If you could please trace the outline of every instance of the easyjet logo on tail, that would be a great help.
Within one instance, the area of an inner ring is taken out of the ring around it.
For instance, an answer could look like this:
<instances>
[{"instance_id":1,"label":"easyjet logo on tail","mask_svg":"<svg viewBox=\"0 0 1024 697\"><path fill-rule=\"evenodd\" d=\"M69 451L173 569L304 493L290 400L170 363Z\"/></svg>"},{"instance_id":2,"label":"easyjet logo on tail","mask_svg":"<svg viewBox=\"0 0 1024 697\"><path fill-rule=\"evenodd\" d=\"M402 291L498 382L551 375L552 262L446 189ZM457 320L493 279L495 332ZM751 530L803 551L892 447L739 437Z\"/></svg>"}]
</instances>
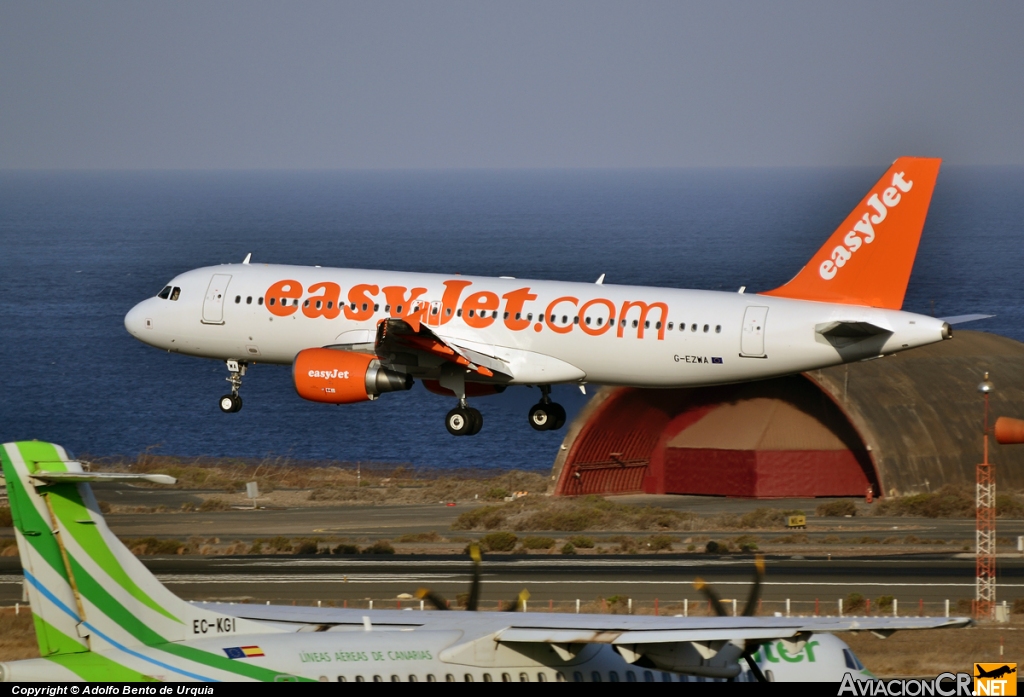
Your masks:
<instances>
[{"instance_id":1,"label":"easyjet logo on tail","mask_svg":"<svg viewBox=\"0 0 1024 697\"><path fill-rule=\"evenodd\" d=\"M865 212L843 239L844 244L836 246L831 253L831 258L820 262L819 275L825 280L832 280L838 272L864 244L871 244L876 238L875 226L880 224L886 219L889 209L896 207L902 199L902 195L910 191L913 186L913 181L905 180L905 172L895 172L892 177L891 185L883 191L881 197L875 192L866 202L871 210Z\"/></svg>"}]
</instances>

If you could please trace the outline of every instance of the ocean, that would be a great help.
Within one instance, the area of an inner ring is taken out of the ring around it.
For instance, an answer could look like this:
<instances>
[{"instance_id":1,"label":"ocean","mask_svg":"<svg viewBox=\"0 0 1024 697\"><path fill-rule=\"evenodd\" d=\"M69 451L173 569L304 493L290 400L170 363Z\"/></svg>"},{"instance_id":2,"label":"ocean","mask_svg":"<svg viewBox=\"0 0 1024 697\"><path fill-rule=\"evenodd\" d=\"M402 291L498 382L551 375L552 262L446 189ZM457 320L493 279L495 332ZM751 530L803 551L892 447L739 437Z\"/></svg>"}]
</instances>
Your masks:
<instances>
[{"instance_id":1,"label":"ocean","mask_svg":"<svg viewBox=\"0 0 1024 697\"><path fill-rule=\"evenodd\" d=\"M426 468L550 469L564 432L533 432L525 415L540 393L521 386L474 402L486 419L479 436L455 439L444 429L443 418L453 401L415 387L411 392L383 395L377 402L337 407L305 402L294 393L287 367L256 365L244 380L242 412L222 415L216 400L228 388L222 363L160 352L133 340L123 328L123 315L138 301L159 291L173 275L194 267L240 261L251 251L255 262L282 263L590 281L605 273L609 283L758 292L785 283L809 259L886 168L523 171L113 172L0 172L0 440L39 439L61 443L77 454L133 456L144 451L183 456L229 456L407 463ZM937 317L986 312L997 317L963 326L1024 340L1020 269L1024 266L1024 168L944 168L939 178L904 308ZM587 400L576 387L555 387L554 395L572 416Z\"/></svg>"}]
</instances>

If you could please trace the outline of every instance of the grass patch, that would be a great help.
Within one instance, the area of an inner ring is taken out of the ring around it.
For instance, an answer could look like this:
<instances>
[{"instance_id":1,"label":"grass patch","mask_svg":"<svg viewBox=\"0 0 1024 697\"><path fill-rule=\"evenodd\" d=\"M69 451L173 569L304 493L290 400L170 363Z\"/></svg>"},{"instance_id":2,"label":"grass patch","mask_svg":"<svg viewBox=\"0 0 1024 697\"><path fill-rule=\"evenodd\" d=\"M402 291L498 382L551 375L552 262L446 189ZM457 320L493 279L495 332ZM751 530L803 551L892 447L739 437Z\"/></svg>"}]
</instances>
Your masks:
<instances>
[{"instance_id":1,"label":"grass patch","mask_svg":"<svg viewBox=\"0 0 1024 697\"><path fill-rule=\"evenodd\" d=\"M522 545L523 548L529 550L547 550L551 549L555 546L556 540L550 537L534 536L523 538Z\"/></svg>"},{"instance_id":2,"label":"grass patch","mask_svg":"<svg viewBox=\"0 0 1024 697\"><path fill-rule=\"evenodd\" d=\"M515 534L508 532L493 532L482 537L480 541L480 546L487 551L492 551L509 552L515 549L518 539Z\"/></svg>"},{"instance_id":3,"label":"grass patch","mask_svg":"<svg viewBox=\"0 0 1024 697\"><path fill-rule=\"evenodd\" d=\"M905 496L884 498L875 505L872 514L878 516L944 518L971 518L975 516L974 492L972 488L953 485L945 485L936 492L912 494ZM1009 518L1024 518L1024 502L1019 494L1003 493L996 496L996 512L998 517Z\"/></svg>"}]
</instances>

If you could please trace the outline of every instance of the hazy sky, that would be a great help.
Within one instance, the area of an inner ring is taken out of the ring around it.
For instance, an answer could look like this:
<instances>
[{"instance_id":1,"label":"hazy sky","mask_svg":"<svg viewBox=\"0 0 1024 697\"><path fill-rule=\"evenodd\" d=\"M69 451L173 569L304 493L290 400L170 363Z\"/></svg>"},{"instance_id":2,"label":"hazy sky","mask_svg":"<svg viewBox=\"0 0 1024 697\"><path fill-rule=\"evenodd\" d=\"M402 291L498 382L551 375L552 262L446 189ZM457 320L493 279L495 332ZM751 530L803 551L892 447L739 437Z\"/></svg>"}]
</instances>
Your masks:
<instances>
[{"instance_id":1,"label":"hazy sky","mask_svg":"<svg viewBox=\"0 0 1024 697\"><path fill-rule=\"evenodd\" d=\"M259 168L608 167L780 165L883 165L902 155L941 156L951 164L1024 164L1024 3L982 2L617 2L426 2L96 2L67 3L0 0L0 168Z\"/></svg>"}]
</instances>

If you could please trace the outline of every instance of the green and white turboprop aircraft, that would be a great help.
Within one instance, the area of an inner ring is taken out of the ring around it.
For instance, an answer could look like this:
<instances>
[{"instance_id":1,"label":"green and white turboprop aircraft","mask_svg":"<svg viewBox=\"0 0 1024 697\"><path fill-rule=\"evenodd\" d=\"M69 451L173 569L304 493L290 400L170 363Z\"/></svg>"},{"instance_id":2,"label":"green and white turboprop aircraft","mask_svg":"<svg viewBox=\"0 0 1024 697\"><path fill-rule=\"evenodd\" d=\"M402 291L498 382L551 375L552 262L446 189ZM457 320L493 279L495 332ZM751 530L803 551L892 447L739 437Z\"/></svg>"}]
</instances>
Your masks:
<instances>
[{"instance_id":1,"label":"green and white turboprop aircraft","mask_svg":"<svg viewBox=\"0 0 1024 697\"><path fill-rule=\"evenodd\" d=\"M844 643L827 632L867 629L883 636L896 630L964 626L970 620L953 618L898 618L668 617L510 612L422 612L189 603L175 596L158 581L108 529L88 482L134 480L174 483L167 475L88 473L58 445L35 441L3 444L0 452L41 658L0 663L0 681L427 681L677 681L687 679L788 679L839 680L846 671L862 674L863 669ZM447 604L427 590L420 594L442 609ZM476 576L470 605L479 596Z\"/></svg>"}]
</instances>

